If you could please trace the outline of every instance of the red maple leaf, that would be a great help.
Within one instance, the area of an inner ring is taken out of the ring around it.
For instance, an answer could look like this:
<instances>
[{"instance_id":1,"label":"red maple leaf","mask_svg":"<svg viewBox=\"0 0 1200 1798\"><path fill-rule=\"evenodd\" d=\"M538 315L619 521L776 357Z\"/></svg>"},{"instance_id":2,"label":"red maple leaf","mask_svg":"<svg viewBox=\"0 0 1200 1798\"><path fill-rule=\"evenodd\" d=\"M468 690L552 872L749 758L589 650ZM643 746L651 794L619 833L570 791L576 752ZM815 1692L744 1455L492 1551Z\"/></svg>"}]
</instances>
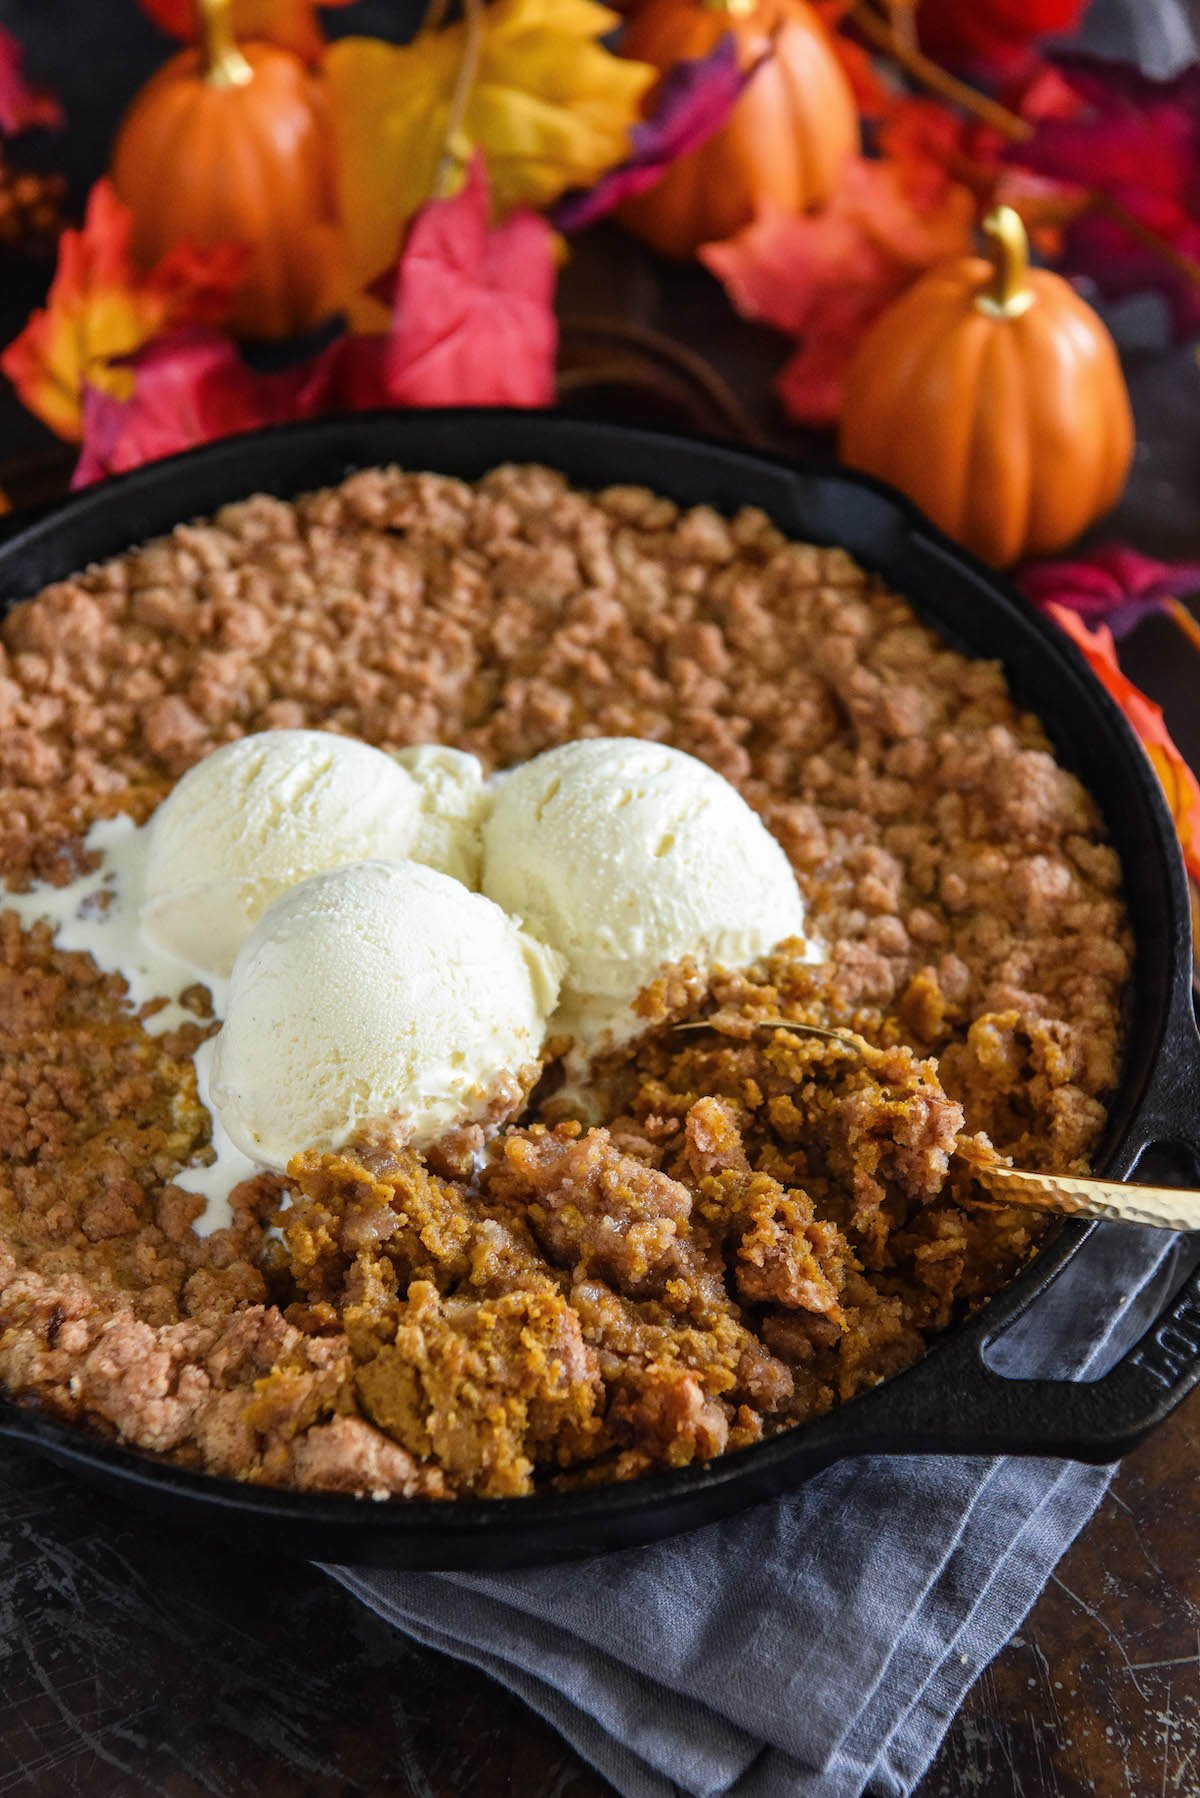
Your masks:
<instances>
[{"instance_id":1,"label":"red maple leaf","mask_svg":"<svg viewBox=\"0 0 1200 1798\"><path fill-rule=\"evenodd\" d=\"M454 198L427 203L413 221L395 276L393 321L389 338L386 379L394 403L419 405L490 404L534 407L551 404L557 331L552 305L556 276L553 231L542 217L519 207L498 228L488 228L488 182L481 156L472 161L464 187Z\"/></svg>"},{"instance_id":2,"label":"red maple leaf","mask_svg":"<svg viewBox=\"0 0 1200 1798\"><path fill-rule=\"evenodd\" d=\"M130 250L132 217L107 179L101 179L90 192L82 229L65 231L60 239L56 269L44 307L34 312L17 338L4 350L0 365L25 405L65 439L79 440L82 430L82 404L85 387L105 387L120 399L133 388L126 360L164 332L193 324L213 325L224 319L244 274L246 251L241 246L223 245L202 251L184 243L174 248L146 275L135 267Z\"/></svg>"},{"instance_id":3,"label":"red maple leaf","mask_svg":"<svg viewBox=\"0 0 1200 1798\"><path fill-rule=\"evenodd\" d=\"M264 376L251 370L229 338L199 327L167 334L132 359L133 392L124 400L97 386L86 389L83 408L83 449L71 482L76 488L229 434L256 429L297 415L307 367Z\"/></svg>"},{"instance_id":4,"label":"red maple leaf","mask_svg":"<svg viewBox=\"0 0 1200 1798\"><path fill-rule=\"evenodd\" d=\"M799 346L776 380L777 391L791 417L805 424L827 425L838 417L845 369L864 332L881 310L932 264L969 249L974 205L969 189L923 161L911 167L894 159L871 161L853 157L829 206L807 218L769 212L726 242L703 246L699 257L722 280L738 312L799 338Z\"/></svg>"},{"instance_id":5,"label":"red maple leaf","mask_svg":"<svg viewBox=\"0 0 1200 1798\"><path fill-rule=\"evenodd\" d=\"M22 48L16 38L0 26L0 133L10 137L33 127L56 128L62 125L64 117L61 105L55 96L47 90L29 83L24 74Z\"/></svg>"}]
</instances>

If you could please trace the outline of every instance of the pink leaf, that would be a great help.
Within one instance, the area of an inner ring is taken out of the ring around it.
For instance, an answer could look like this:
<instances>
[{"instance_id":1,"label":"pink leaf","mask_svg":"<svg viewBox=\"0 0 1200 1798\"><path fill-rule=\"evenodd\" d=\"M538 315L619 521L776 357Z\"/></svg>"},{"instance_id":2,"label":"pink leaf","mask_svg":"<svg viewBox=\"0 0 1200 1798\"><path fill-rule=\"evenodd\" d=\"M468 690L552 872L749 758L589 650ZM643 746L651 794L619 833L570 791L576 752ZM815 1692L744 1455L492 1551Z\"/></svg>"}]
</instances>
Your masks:
<instances>
[{"instance_id":1,"label":"pink leaf","mask_svg":"<svg viewBox=\"0 0 1200 1798\"><path fill-rule=\"evenodd\" d=\"M420 405L492 404L535 407L551 404L557 332L552 306L556 275L553 232L544 219L520 207L495 229L488 225L488 183L482 159L476 155L461 193L450 199L430 202L416 215L398 266L394 316L387 357L387 387L394 403Z\"/></svg>"},{"instance_id":2,"label":"pink leaf","mask_svg":"<svg viewBox=\"0 0 1200 1798\"><path fill-rule=\"evenodd\" d=\"M1147 614L1164 609L1168 602L1200 589L1200 563L1164 564L1123 545L1109 545L1073 560L1033 562L1018 570L1017 581L1028 598L1041 608L1066 607L1091 623L1104 622L1118 639L1134 628Z\"/></svg>"},{"instance_id":3,"label":"pink leaf","mask_svg":"<svg viewBox=\"0 0 1200 1798\"><path fill-rule=\"evenodd\" d=\"M252 430L296 415L305 368L264 376L250 370L230 340L200 327L176 332L158 340L133 360L134 386L132 396L123 400L92 386L85 393L83 449L71 483L74 488L230 434Z\"/></svg>"},{"instance_id":4,"label":"pink leaf","mask_svg":"<svg viewBox=\"0 0 1200 1798\"><path fill-rule=\"evenodd\" d=\"M700 259L723 281L738 312L799 338L799 347L778 377L777 388L789 415L803 424L827 425L839 415L844 372L863 334L881 310L931 264L969 249L973 201L969 190L943 176L933 184L924 163L911 171L897 161L850 160L836 195L823 211L803 218L776 212L764 215L728 241L702 247Z\"/></svg>"}]
</instances>

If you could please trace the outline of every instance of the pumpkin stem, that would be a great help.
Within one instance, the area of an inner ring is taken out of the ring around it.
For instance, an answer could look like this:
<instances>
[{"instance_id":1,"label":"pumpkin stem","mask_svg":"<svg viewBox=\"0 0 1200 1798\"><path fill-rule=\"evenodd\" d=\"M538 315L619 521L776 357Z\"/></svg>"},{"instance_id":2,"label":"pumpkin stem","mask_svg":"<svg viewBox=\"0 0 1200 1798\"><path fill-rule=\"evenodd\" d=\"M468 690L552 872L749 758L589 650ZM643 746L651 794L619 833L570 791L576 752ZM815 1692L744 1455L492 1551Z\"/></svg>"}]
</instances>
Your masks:
<instances>
[{"instance_id":1,"label":"pumpkin stem","mask_svg":"<svg viewBox=\"0 0 1200 1798\"><path fill-rule=\"evenodd\" d=\"M701 0L702 6L707 10L712 10L730 18L747 18L757 9L758 0Z\"/></svg>"},{"instance_id":2,"label":"pumpkin stem","mask_svg":"<svg viewBox=\"0 0 1200 1798\"><path fill-rule=\"evenodd\" d=\"M1011 206L1001 205L994 208L982 221L982 229L990 241L993 275L988 287L977 296L976 306L995 317L1014 318L1023 314L1033 302L1034 294L1028 283L1029 257L1028 237L1019 214Z\"/></svg>"},{"instance_id":3,"label":"pumpkin stem","mask_svg":"<svg viewBox=\"0 0 1200 1798\"><path fill-rule=\"evenodd\" d=\"M244 85L252 79L253 69L238 47L232 24L232 0L196 0L200 27L204 78L212 87L230 87Z\"/></svg>"}]
</instances>

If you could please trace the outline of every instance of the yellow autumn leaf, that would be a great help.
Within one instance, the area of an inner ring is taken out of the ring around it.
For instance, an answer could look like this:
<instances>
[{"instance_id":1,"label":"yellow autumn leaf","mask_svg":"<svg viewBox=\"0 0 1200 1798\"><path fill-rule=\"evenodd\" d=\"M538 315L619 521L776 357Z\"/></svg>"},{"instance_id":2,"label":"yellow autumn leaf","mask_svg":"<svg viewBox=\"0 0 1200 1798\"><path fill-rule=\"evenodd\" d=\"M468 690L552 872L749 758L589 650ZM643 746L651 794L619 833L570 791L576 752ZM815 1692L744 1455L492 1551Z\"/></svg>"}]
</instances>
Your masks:
<instances>
[{"instance_id":1,"label":"yellow autumn leaf","mask_svg":"<svg viewBox=\"0 0 1200 1798\"><path fill-rule=\"evenodd\" d=\"M477 147L485 155L495 210L502 216L519 204L544 207L569 188L586 187L629 153L629 130L640 117L640 100L656 75L649 66L616 57L596 41L619 22L616 14L590 0L494 0L484 14L477 66L452 149L461 165ZM325 65L338 133L341 192L355 283L362 288L395 261L405 221L429 198L445 148L450 102L466 46L466 27L460 22L399 47L371 38L346 38L330 47Z\"/></svg>"}]
</instances>

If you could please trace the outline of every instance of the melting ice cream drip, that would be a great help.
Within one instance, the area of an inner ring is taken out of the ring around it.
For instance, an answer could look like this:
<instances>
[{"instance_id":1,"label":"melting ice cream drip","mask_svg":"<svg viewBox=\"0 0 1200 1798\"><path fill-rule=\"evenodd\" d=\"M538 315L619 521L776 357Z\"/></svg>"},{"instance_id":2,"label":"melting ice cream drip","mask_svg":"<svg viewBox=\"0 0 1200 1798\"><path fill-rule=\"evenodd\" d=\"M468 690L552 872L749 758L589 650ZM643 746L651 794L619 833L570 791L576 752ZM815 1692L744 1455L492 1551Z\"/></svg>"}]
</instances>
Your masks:
<instances>
[{"instance_id":1,"label":"melting ice cream drip","mask_svg":"<svg viewBox=\"0 0 1200 1798\"><path fill-rule=\"evenodd\" d=\"M193 1059L198 1097L211 1119L211 1145L216 1157L210 1165L187 1167L174 1176L173 1185L205 1197L207 1207L193 1225L197 1235L204 1237L232 1222L230 1195L238 1185L262 1173L262 1166L243 1153L230 1139L210 1098L211 1069L216 1038L208 1038L196 1051Z\"/></svg>"},{"instance_id":2,"label":"melting ice cream drip","mask_svg":"<svg viewBox=\"0 0 1200 1798\"><path fill-rule=\"evenodd\" d=\"M124 977L131 1007L137 1011L154 999L168 1000L162 1008L141 1020L145 1029L155 1036L197 1019L177 1002L182 991L201 983L209 986L215 1011L223 1011L226 983L198 977L195 968L156 948L141 931L140 914L144 891L148 831L138 828L130 817L123 815L93 823L84 840L84 848L100 856L100 866L62 887L41 882L26 893L0 893L0 909L14 910L25 925L44 920L51 925L56 946L64 951L90 953L100 970Z\"/></svg>"},{"instance_id":3,"label":"melting ice cream drip","mask_svg":"<svg viewBox=\"0 0 1200 1798\"><path fill-rule=\"evenodd\" d=\"M201 982L194 968L154 947L141 930L139 916L143 898L148 833L125 815L93 823L84 840L84 848L100 857L98 866L63 887L41 882L26 893L0 893L0 909L12 909L26 926L43 920L51 926L55 944L60 950L90 954L100 970L124 977L131 1009L139 1011L152 1000L166 1000L158 1010L140 1020L146 1032L157 1036L197 1018L179 1003L179 994L198 984L208 985L217 1014L224 1010L227 983L206 976ZM212 1039L201 1045L194 1058L199 1099L210 1111L215 1160L211 1166L185 1168L173 1182L206 1198L206 1210L194 1224L201 1237L231 1222L228 1195L237 1184L261 1171L232 1145L208 1106L207 1082L213 1047Z\"/></svg>"}]
</instances>

